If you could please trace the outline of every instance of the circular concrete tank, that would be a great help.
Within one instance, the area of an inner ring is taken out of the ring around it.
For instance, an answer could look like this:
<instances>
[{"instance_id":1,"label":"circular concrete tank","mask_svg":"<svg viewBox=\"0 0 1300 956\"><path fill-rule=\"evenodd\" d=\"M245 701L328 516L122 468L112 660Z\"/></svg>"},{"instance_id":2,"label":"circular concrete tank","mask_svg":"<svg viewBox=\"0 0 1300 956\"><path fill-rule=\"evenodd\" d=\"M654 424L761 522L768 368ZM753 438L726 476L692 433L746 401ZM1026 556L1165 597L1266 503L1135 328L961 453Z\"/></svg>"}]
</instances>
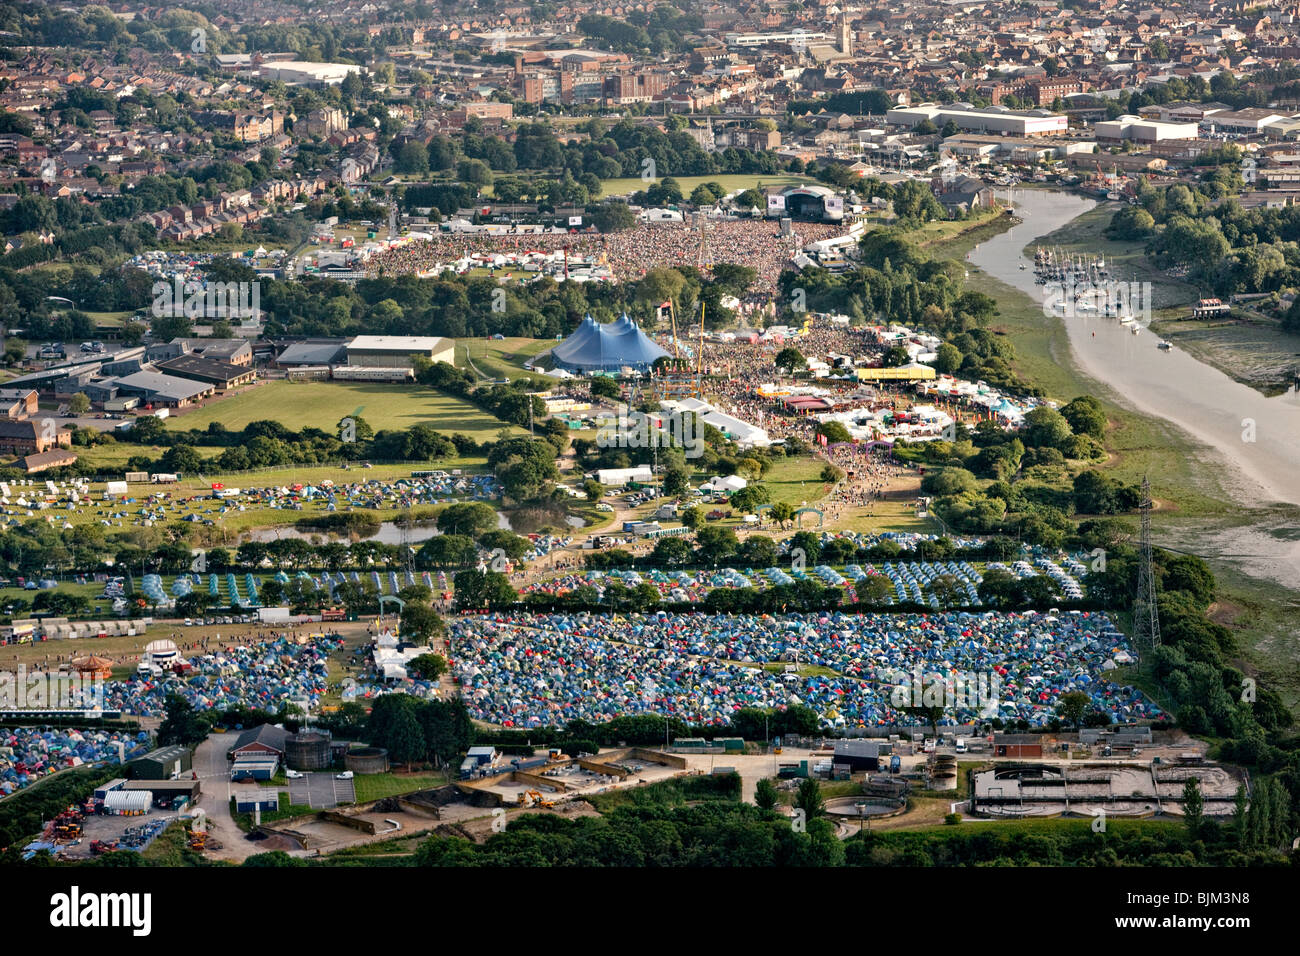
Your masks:
<instances>
[{"instance_id":1,"label":"circular concrete tank","mask_svg":"<svg viewBox=\"0 0 1300 956\"><path fill-rule=\"evenodd\" d=\"M386 772L390 769L387 752L384 748L370 747L364 747L348 750L344 757L344 764L346 769L356 773L370 774Z\"/></svg>"},{"instance_id":2,"label":"circular concrete tank","mask_svg":"<svg viewBox=\"0 0 1300 956\"><path fill-rule=\"evenodd\" d=\"M328 769L331 765L330 738L323 734L307 732L290 737L286 742L285 758L287 766L291 769L302 771L310 771Z\"/></svg>"}]
</instances>

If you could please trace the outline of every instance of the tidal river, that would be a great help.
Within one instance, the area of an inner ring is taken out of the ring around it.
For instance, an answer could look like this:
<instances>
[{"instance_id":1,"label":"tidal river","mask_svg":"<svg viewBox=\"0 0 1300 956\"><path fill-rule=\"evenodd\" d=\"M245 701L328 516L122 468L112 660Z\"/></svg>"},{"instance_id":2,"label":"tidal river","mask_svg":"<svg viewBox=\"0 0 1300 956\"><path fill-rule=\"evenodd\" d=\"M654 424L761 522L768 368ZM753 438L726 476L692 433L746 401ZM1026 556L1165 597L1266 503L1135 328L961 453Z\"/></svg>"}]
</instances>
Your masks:
<instances>
[{"instance_id":1,"label":"tidal river","mask_svg":"<svg viewBox=\"0 0 1300 956\"><path fill-rule=\"evenodd\" d=\"M1223 456L1235 479L1224 484L1244 497L1243 504L1300 503L1300 396L1294 387L1280 395L1268 398L1174 347L1168 351L1158 350L1159 338L1145 329L1135 336L1115 319L1093 315L1065 318L1045 317L1044 322L1061 321L1065 324L1075 361L1085 374L1111 387L1121 400L1137 410L1169 421ZM969 262L996 278L1027 293L1036 303L1044 300L1043 286L1035 285L1032 259L1025 259L1021 249L1096 206L1096 201L1065 192L1024 189L999 192L999 198L1011 200L1024 224L979 245L969 256ZM1122 267L1110 278L1127 282Z\"/></svg>"}]
</instances>

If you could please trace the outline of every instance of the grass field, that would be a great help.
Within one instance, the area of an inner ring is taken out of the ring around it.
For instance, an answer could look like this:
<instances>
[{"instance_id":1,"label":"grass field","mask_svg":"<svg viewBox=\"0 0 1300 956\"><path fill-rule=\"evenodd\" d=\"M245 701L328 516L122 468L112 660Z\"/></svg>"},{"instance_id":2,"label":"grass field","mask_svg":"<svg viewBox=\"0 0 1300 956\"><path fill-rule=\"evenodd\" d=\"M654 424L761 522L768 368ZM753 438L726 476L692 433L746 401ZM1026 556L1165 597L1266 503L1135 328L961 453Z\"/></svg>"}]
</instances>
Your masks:
<instances>
[{"instance_id":1,"label":"grass field","mask_svg":"<svg viewBox=\"0 0 1300 956\"><path fill-rule=\"evenodd\" d=\"M728 192L752 188L759 189L770 186L785 186L806 183L817 183L815 179L788 174L763 175L743 174L671 177L678 183L684 197L689 198L691 192L702 183L717 182ZM625 196L644 190L656 180L647 183L638 177L628 177L603 180L601 196Z\"/></svg>"},{"instance_id":2,"label":"grass field","mask_svg":"<svg viewBox=\"0 0 1300 956\"><path fill-rule=\"evenodd\" d=\"M449 782L448 777L439 772L393 773L357 775L354 779L357 803L362 803L445 785Z\"/></svg>"},{"instance_id":3,"label":"grass field","mask_svg":"<svg viewBox=\"0 0 1300 956\"><path fill-rule=\"evenodd\" d=\"M526 372L522 367L524 361L555 344L554 340L517 337L495 340L475 338L456 339L456 365L478 370L485 378L500 379L541 378L533 373Z\"/></svg>"},{"instance_id":4,"label":"grass field","mask_svg":"<svg viewBox=\"0 0 1300 956\"><path fill-rule=\"evenodd\" d=\"M86 313L97 325L112 326L121 326L125 320L133 314L130 310L125 311L106 312L98 311L89 311Z\"/></svg>"},{"instance_id":5,"label":"grass field","mask_svg":"<svg viewBox=\"0 0 1300 956\"><path fill-rule=\"evenodd\" d=\"M792 459L784 458L777 460L761 481L770 494L772 502L789 502L799 508L806 502L812 506L824 497L827 487L820 477L822 463L806 457Z\"/></svg>"},{"instance_id":6,"label":"grass field","mask_svg":"<svg viewBox=\"0 0 1300 956\"><path fill-rule=\"evenodd\" d=\"M481 441L492 439L507 425L469 402L428 388L367 383L269 381L239 394L166 420L171 430L206 429L211 422L219 422L232 431L241 429L254 420L273 419L294 431L310 426L334 433L341 418L357 414L375 429L404 429L424 422L447 434L460 432Z\"/></svg>"},{"instance_id":7,"label":"grass field","mask_svg":"<svg viewBox=\"0 0 1300 956\"><path fill-rule=\"evenodd\" d=\"M410 476L414 469L460 470L466 473L482 472L486 463L483 457L446 459L425 463L382 464L367 468L360 466L293 465L242 472L190 474L175 484L155 486L132 486L133 502L110 504L92 497L90 503L73 510L62 509L39 512L30 520L50 520L78 525L112 521L104 533L135 532L142 547L161 539L162 528L179 529L192 546L238 545L240 533L256 529L288 526L306 515L324 513L325 503L306 504L302 510L246 505L242 511L232 507L221 514L221 504L211 497L211 483L222 483L228 488L261 488L319 484L326 479L342 485L372 480L388 481ZM184 512L174 512L151 529L136 523L143 499L154 493L168 494L173 502L200 499L183 506ZM121 467L127 454L161 454L162 449L125 446L97 446L92 452L107 448L123 459L115 464L90 454L86 457L105 467ZM395 507L374 509L381 521L395 518L405 510ZM214 524L180 520L191 512ZM210 458L223 449L204 446L198 450ZM92 484L92 496L103 489L103 483ZM129 517L110 517L125 511Z\"/></svg>"}]
</instances>

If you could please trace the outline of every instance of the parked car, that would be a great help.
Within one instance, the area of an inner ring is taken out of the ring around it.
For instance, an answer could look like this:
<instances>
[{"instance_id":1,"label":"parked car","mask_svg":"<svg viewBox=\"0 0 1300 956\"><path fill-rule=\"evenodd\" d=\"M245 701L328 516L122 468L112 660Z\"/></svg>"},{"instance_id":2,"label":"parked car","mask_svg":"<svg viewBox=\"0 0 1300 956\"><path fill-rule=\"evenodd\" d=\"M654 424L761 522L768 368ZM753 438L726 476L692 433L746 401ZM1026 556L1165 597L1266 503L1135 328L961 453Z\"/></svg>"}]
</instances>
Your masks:
<instances>
[{"instance_id":1,"label":"parked car","mask_svg":"<svg viewBox=\"0 0 1300 956\"><path fill-rule=\"evenodd\" d=\"M304 775L297 771L290 769L286 769L285 773L287 778L292 779L301 779Z\"/></svg>"},{"instance_id":2,"label":"parked car","mask_svg":"<svg viewBox=\"0 0 1300 956\"><path fill-rule=\"evenodd\" d=\"M336 775L336 779L352 779L354 775L352 771L344 771Z\"/></svg>"}]
</instances>

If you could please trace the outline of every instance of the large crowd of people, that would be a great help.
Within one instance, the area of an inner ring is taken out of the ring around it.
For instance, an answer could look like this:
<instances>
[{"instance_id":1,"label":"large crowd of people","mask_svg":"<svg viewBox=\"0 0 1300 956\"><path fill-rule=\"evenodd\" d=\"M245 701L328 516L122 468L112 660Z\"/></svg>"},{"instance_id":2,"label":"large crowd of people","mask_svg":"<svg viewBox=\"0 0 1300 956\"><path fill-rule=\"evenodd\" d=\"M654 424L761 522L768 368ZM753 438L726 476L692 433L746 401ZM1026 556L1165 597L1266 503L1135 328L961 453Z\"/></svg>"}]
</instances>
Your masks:
<instances>
[{"instance_id":1,"label":"large crowd of people","mask_svg":"<svg viewBox=\"0 0 1300 956\"><path fill-rule=\"evenodd\" d=\"M841 224L793 223L794 236L781 236L779 224L771 220L741 219L736 220L710 220L704 232L692 222L640 223L631 229L605 234L586 232L491 235L484 233L447 233L398 245L370 256L365 265L368 274L396 275L427 272L475 256L507 255L520 256L529 252L552 253L566 249L573 264L588 261L608 265L619 281L637 281L655 267L698 266L703 242L705 263L733 263L754 268L758 276L750 292L759 297L773 294L778 276L796 252L796 239L804 245L833 237L844 232Z\"/></svg>"}]
</instances>

